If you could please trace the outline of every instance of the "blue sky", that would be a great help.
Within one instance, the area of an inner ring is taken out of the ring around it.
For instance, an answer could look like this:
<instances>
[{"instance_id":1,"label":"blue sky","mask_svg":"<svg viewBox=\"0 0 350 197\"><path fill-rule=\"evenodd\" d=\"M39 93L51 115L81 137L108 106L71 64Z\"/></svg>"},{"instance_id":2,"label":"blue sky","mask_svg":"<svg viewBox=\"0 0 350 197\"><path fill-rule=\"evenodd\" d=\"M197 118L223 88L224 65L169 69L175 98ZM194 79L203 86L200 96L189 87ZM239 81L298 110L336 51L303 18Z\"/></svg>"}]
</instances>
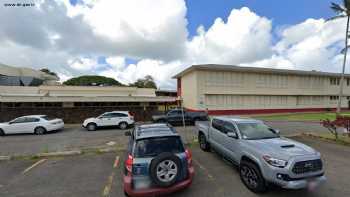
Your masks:
<instances>
[{"instance_id":1,"label":"blue sky","mask_svg":"<svg viewBox=\"0 0 350 197\"><path fill-rule=\"evenodd\" d=\"M220 17L225 20L229 15L233 8L249 7L253 11L259 15L273 20L273 26L278 26L293 25L301 22L309 18L327 18L333 15L333 12L329 8L331 1L327 0L214 0L207 0L203 1L199 0L186 0L187 8L187 18L189 22L188 27L190 35L194 35L199 25L203 25L207 29L211 26L214 20L218 17ZM341 2L336 0L332 2Z\"/></svg>"}]
</instances>

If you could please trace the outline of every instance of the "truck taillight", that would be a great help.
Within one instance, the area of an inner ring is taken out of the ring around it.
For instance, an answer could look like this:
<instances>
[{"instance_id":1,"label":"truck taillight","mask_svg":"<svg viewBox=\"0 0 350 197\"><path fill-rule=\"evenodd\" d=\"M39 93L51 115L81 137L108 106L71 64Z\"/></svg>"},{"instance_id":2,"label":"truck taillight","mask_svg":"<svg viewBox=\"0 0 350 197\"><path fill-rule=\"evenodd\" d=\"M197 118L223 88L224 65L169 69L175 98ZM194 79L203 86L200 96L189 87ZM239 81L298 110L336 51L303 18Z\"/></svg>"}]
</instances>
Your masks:
<instances>
[{"instance_id":1,"label":"truck taillight","mask_svg":"<svg viewBox=\"0 0 350 197\"><path fill-rule=\"evenodd\" d=\"M189 149L186 149L185 151L188 164L188 167L191 167L192 165L192 155Z\"/></svg>"},{"instance_id":2,"label":"truck taillight","mask_svg":"<svg viewBox=\"0 0 350 197\"><path fill-rule=\"evenodd\" d=\"M129 153L128 158L125 163L125 168L126 166L127 171L131 173L132 172L133 158Z\"/></svg>"}]
</instances>

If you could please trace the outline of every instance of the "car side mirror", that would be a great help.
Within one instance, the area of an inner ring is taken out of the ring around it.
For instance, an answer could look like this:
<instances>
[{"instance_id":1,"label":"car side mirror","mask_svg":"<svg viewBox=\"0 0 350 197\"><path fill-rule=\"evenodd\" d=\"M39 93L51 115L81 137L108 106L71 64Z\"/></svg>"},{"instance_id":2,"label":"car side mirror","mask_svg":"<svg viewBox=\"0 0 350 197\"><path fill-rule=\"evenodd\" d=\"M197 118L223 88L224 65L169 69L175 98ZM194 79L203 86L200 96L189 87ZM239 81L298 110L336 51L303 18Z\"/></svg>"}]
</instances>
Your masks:
<instances>
[{"instance_id":1,"label":"car side mirror","mask_svg":"<svg viewBox=\"0 0 350 197\"><path fill-rule=\"evenodd\" d=\"M131 136L131 132L129 131L127 131L123 134L126 136Z\"/></svg>"},{"instance_id":2,"label":"car side mirror","mask_svg":"<svg viewBox=\"0 0 350 197\"><path fill-rule=\"evenodd\" d=\"M237 133L233 132L228 132L227 135L228 137L238 139Z\"/></svg>"},{"instance_id":3,"label":"car side mirror","mask_svg":"<svg viewBox=\"0 0 350 197\"><path fill-rule=\"evenodd\" d=\"M13 124L15 122L10 121L12 122L7 123L9 124Z\"/></svg>"}]
</instances>

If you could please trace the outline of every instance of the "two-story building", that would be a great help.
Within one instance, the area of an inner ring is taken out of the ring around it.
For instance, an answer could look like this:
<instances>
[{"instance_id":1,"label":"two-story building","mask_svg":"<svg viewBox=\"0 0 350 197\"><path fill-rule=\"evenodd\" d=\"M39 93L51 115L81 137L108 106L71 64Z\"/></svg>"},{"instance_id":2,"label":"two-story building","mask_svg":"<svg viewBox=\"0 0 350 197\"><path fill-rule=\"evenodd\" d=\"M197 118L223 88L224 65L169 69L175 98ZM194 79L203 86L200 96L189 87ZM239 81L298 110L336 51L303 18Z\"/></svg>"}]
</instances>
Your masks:
<instances>
[{"instance_id":1,"label":"two-story building","mask_svg":"<svg viewBox=\"0 0 350 197\"><path fill-rule=\"evenodd\" d=\"M236 66L226 65L193 65L173 77L177 79L178 84L177 91L182 100L184 107L190 110L207 110L211 114L243 114L306 111L319 111L336 108L338 98L340 79L340 74L336 73L313 71L292 70ZM349 108L350 90L350 75L346 75L346 79L344 85L344 96L342 99L342 108Z\"/></svg>"}]
</instances>

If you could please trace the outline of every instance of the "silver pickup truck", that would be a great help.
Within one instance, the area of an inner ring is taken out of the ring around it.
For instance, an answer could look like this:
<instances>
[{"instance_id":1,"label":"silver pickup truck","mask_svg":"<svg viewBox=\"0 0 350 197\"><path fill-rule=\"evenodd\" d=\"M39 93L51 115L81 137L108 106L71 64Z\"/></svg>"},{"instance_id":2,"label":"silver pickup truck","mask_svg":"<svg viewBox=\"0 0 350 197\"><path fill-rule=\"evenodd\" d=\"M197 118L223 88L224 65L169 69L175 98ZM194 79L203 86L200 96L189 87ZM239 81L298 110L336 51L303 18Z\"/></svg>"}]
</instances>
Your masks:
<instances>
[{"instance_id":1,"label":"silver pickup truck","mask_svg":"<svg viewBox=\"0 0 350 197\"><path fill-rule=\"evenodd\" d=\"M322 161L319 153L312 148L301 143L280 136L278 131L267 126L262 121L250 119L223 117L215 117L209 122L200 121L196 123L200 148L205 151L210 151L211 149L220 154L226 159L239 166L240 178L247 188L256 193L266 192L269 184L274 184L289 189L299 189L311 187L315 187L326 180L324 173Z\"/></svg>"}]
</instances>

